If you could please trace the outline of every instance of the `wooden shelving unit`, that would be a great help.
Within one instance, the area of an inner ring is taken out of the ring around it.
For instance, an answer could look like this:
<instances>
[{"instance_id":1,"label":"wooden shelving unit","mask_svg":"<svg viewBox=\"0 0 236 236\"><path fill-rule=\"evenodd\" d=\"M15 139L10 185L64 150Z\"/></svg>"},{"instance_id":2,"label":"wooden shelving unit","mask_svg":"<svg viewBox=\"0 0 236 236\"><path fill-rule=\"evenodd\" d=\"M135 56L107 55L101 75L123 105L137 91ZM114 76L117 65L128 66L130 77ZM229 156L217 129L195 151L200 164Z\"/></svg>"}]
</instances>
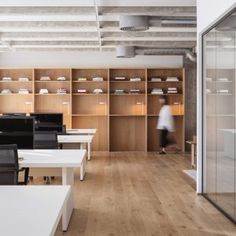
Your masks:
<instances>
[{"instance_id":1,"label":"wooden shelving unit","mask_svg":"<svg viewBox=\"0 0 236 236\"><path fill-rule=\"evenodd\" d=\"M38 68L34 70L35 90L35 112L58 112L63 113L64 123L67 127L71 127L71 69L63 68L51 68L53 69L45 68ZM57 94L57 89L66 89L66 94ZM49 92L49 94L39 94L40 89L47 89ZM42 81L41 78L45 76L49 76L51 80L47 81ZM56 80L60 77L65 77L66 81L60 81Z\"/></svg>"},{"instance_id":2,"label":"wooden shelving unit","mask_svg":"<svg viewBox=\"0 0 236 236\"><path fill-rule=\"evenodd\" d=\"M0 91L5 90L3 89L8 89L13 93L9 94L0 94L0 113L13 113L11 112L19 113L23 113L32 112L34 109L34 98L33 94L34 86L33 80L34 78L33 73L33 69L13 69L3 68L5 69L0 69ZM28 89L29 93L30 94L19 94L19 89ZM3 76L4 77L8 77L12 78L12 81L2 81ZM19 78L24 78L22 77L30 79L26 82L23 82L19 81Z\"/></svg>"},{"instance_id":3,"label":"wooden shelving unit","mask_svg":"<svg viewBox=\"0 0 236 236\"><path fill-rule=\"evenodd\" d=\"M174 117L175 129L175 138L179 147L184 151L184 93L184 89L185 73L183 68L175 69L171 69L165 68L163 69L148 69L147 72L147 104L147 151L155 151L159 150L159 138L158 131L156 128L158 119L158 115L160 111L159 99L161 95L156 95L150 93L153 88L160 88L164 91L164 95L167 96L168 101L172 108L172 113ZM178 94L166 94L169 87L173 87L177 88ZM167 77L177 77L179 81L166 81ZM154 82L150 80L153 78L160 78L163 80L160 82Z\"/></svg>"},{"instance_id":4,"label":"wooden shelving unit","mask_svg":"<svg viewBox=\"0 0 236 236\"><path fill-rule=\"evenodd\" d=\"M108 124L109 120L108 115L109 104L108 97L108 92L109 88L108 83L109 73L108 69L72 69L72 127L75 128L97 128L97 133L93 143L93 150L97 150L106 151L109 149L108 128ZM101 94L94 94L94 89L102 89L103 93ZM97 77L102 77L104 81L93 81L93 78ZM84 89L87 91L84 94L78 93L78 89ZM78 81L78 78L86 78L88 81Z\"/></svg>"},{"instance_id":5,"label":"wooden shelving unit","mask_svg":"<svg viewBox=\"0 0 236 236\"><path fill-rule=\"evenodd\" d=\"M17 113L42 112L62 112L64 115L64 123L70 128L97 128L97 133L93 145L93 150L106 151L156 151L159 147L159 141L158 132L156 126L160 109L159 100L160 95L154 95L150 93L153 88L162 88L165 93L169 87L176 87L178 90L178 94L166 94L172 107L172 112L174 116L176 130L175 135L179 146L183 148L184 144L184 84L185 76L184 69L161 69L157 68L149 69L116 69L46 68L38 68L34 69L0 69L0 92L4 89L9 89L14 93L10 94L0 94L0 113L9 113L13 112ZM18 93L19 88L27 88L31 93L24 95ZM179 82L168 82L164 80L168 77L178 77ZM162 78L162 82L152 82L151 77L158 77ZM67 94L57 94L57 90L61 88L66 89ZM21 82L17 80L21 77L25 77L29 78L29 82ZM98 95L94 93L94 89L102 89L103 93ZM40 89L47 89L50 94L40 94ZM51 80L47 81L39 80L44 76L49 76ZM13 81L2 81L2 77L11 77ZM141 93L135 94L129 92L133 89L138 89ZM92 81L96 77L102 77L104 81ZM115 77L125 77L125 80L119 81L115 80ZM58 81L57 77L65 77L67 81ZM130 78L141 78L141 81L130 81ZM118 94L114 92L117 90L124 90L124 94ZM86 93L77 93L81 89L86 90ZM87 78L86 81L77 80L80 78Z\"/></svg>"}]
</instances>

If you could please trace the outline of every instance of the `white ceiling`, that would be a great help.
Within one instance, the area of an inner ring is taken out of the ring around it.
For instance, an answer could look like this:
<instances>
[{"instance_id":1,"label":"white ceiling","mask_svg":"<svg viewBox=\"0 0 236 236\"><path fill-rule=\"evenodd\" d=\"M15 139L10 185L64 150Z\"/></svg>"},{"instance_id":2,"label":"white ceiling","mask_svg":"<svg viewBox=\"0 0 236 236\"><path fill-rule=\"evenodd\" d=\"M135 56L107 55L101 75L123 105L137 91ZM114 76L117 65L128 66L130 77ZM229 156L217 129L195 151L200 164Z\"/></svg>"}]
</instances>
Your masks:
<instances>
[{"instance_id":1,"label":"white ceiling","mask_svg":"<svg viewBox=\"0 0 236 236\"><path fill-rule=\"evenodd\" d=\"M142 32L124 32L119 30L119 19L120 15L142 15L155 16L164 18L173 17L196 18L196 1L190 0L132 0L128 1L120 0L45 0L1 0L0 5L0 51L18 51L57 50L108 51L114 51L117 45L130 45L140 47L165 48L193 48L196 43L196 25L191 26L179 25L178 27L166 26L159 26L152 22L148 31Z\"/></svg>"}]
</instances>

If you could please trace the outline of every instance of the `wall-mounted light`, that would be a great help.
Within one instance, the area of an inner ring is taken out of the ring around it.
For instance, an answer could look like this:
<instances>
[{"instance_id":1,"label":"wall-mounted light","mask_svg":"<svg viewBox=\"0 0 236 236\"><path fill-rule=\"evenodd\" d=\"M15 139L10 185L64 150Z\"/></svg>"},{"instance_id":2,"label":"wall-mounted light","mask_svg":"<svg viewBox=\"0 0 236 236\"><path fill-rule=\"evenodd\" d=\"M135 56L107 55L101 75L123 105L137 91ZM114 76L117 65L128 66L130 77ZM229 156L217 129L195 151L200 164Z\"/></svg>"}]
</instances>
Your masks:
<instances>
[{"instance_id":1,"label":"wall-mounted light","mask_svg":"<svg viewBox=\"0 0 236 236\"><path fill-rule=\"evenodd\" d=\"M28 116L28 113L32 112L32 102L28 101L25 102L26 107L26 112ZM30 106L29 112L27 112L28 108L27 110L27 107Z\"/></svg>"},{"instance_id":2,"label":"wall-mounted light","mask_svg":"<svg viewBox=\"0 0 236 236\"><path fill-rule=\"evenodd\" d=\"M144 113L144 103L139 101L138 102L137 100L136 105L141 106L141 112L143 116Z\"/></svg>"},{"instance_id":3,"label":"wall-mounted light","mask_svg":"<svg viewBox=\"0 0 236 236\"><path fill-rule=\"evenodd\" d=\"M67 107L66 110L67 108L67 112L66 112L68 116L70 113L69 102L64 101L63 103L62 101L62 105Z\"/></svg>"},{"instance_id":4,"label":"wall-mounted light","mask_svg":"<svg viewBox=\"0 0 236 236\"><path fill-rule=\"evenodd\" d=\"M99 105L104 106L104 110L105 109L104 111L106 116L107 114L107 107L105 102L101 101L98 102Z\"/></svg>"}]
</instances>

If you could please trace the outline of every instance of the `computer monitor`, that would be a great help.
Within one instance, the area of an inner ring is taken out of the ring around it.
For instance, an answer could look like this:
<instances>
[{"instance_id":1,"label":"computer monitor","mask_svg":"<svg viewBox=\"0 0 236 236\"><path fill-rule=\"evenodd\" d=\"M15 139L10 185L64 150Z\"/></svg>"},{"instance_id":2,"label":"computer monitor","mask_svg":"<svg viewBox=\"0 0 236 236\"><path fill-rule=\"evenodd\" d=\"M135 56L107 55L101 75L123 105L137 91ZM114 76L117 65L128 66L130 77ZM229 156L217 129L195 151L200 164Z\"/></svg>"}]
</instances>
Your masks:
<instances>
[{"instance_id":1,"label":"computer monitor","mask_svg":"<svg viewBox=\"0 0 236 236\"><path fill-rule=\"evenodd\" d=\"M30 114L31 117L35 117L35 130L38 131L53 131L62 132L63 130L63 114L61 113L30 113Z\"/></svg>"},{"instance_id":2,"label":"computer monitor","mask_svg":"<svg viewBox=\"0 0 236 236\"><path fill-rule=\"evenodd\" d=\"M34 147L34 131L35 127L34 126L35 122L33 117L19 116L1 116L0 119L0 145L13 144L17 144L18 149L33 149Z\"/></svg>"}]
</instances>

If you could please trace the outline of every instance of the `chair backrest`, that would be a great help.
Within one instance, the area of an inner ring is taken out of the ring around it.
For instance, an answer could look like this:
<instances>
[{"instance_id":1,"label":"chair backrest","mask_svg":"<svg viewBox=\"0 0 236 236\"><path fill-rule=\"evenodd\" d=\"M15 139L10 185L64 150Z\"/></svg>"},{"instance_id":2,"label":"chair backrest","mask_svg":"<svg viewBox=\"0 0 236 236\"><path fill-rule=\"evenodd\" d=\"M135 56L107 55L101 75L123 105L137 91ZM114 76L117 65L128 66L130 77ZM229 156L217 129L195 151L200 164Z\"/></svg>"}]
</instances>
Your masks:
<instances>
[{"instance_id":1,"label":"chair backrest","mask_svg":"<svg viewBox=\"0 0 236 236\"><path fill-rule=\"evenodd\" d=\"M17 145L15 144L11 144L13 145L0 145L0 185L17 185L18 181L18 173L19 165L18 160Z\"/></svg>"},{"instance_id":2,"label":"chair backrest","mask_svg":"<svg viewBox=\"0 0 236 236\"><path fill-rule=\"evenodd\" d=\"M57 132L53 131L36 131L34 135L34 148L37 149L58 149Z\"/></svg>"}]
</instances>

